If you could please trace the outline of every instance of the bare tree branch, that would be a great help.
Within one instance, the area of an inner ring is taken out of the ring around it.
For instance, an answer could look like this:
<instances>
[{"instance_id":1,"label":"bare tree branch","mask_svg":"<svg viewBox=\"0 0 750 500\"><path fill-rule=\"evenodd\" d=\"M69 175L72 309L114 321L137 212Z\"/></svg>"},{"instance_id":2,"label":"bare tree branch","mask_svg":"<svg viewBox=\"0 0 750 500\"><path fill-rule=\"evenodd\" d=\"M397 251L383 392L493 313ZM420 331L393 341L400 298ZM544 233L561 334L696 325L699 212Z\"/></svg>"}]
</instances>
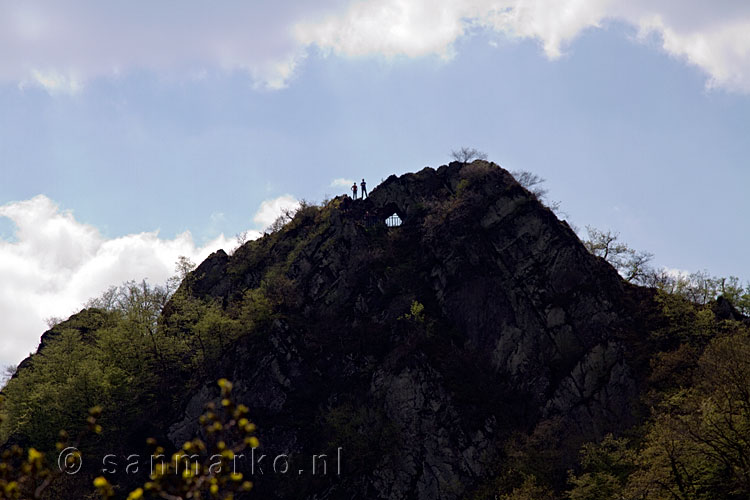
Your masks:
<instances>
[{"instance_id":1,"label":"bare tree branch","mask_svg":"<svg viewBox=\"0 0 750 500\"><path fill-rule=\"evenodd\" d=\"M460 149L451 151L451 157L456 161L461 163L465 165L466 164L475 160L487 160L487 154L474 148L462 147Z\"/></svg>"}]
</instances>

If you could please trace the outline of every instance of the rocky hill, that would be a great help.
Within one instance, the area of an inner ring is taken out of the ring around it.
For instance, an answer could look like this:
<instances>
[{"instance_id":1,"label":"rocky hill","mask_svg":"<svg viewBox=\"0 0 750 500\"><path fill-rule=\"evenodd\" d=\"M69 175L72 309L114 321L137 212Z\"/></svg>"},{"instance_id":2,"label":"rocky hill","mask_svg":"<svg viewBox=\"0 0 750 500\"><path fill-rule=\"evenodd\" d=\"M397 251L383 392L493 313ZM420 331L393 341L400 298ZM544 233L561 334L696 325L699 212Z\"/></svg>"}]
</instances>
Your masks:
<instances>
[{"instance_id":1,"label":"rocky hill","mask_svg":"<svg viewBox=\"0 0 750 500\"><path fill-rule=\"evenodd\" d=\"M197 418L205 403L218 398L213 382L220 375L234 381L236 398L248 404L259 427L263 453L272 458L285 453L291 461L291 473L273 472L270 461L254 478L262 498L312 498L449 499L483 495L517 454L535 454L539 466L562 482L582 443L625 428L637 420L639 388L643 381L642 337L652 306L651 291L627 285L606 262L589 254L570 227L496 164L480 161L465 165L458 163L387 179L362 201L339 196L322 207L305 207L281 230L245 244L230 256L220 250L209 257L184 282L162 316L161 327L177 336L196 322L189 320L190 303L211 303L243 324L189 391L179 394L169 416L169 438L177 445L198 432ZM323 453L329 455L328 474L310 474L310 457ZM395 213L402 225L389 228L384 221Z\"/></svg>"},{"instance_id":2,"label":"rocky hill","mask_svg":"<svg viewBox=\"0 0 750 500\"><path fill-rule=\"evenodd\" d=\"M318 205L304 204L295 214L279 219L263 237L245 244L229 255L220 250L184 276L178 290L132 282L110 291L43 335L38 351L23 361L0 395L0 496L50 499L91 498L93 481L100 493L118 498L208 498L233 498L326 499L485 499L512 500L713 498L744 499L750 495L750 319L745 316L750 298L732 279L692 282L652 273L654 288L629 285L606 261L589 253L570 227L498 165L477 160L388 178L363 201L342 196ZM188 449L201 462L216 450L234 465L219 473L206 466L193 474L191 465L153 475L153 453L166 455ZM80 447L78 469L72 474L56 471L57 451L72 443ZM248 405L249 422L235 403Z\"/></svg>"}]
</instances>

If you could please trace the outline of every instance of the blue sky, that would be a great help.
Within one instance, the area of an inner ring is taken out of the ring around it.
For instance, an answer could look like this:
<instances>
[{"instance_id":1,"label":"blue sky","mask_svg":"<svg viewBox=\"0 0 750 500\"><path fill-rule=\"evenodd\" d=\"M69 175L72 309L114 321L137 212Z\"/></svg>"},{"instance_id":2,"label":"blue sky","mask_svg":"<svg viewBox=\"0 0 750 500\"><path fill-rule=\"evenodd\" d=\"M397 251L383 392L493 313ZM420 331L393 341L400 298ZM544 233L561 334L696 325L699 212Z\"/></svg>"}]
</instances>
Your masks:
<instances>
[{"instance_id":1,"label":"blue sky","mask_svg":"<svg viewBox=\"0 0 750 500\"><path fill-rule=\"evenodd\" d=\"M490 159L510 170L529 170L546 178L551 198L562 202L561 215L583 230L586 225L616 231L633 247L655 253L655 265L750 279L746 258L750 143L750 9L740 2L638 1L616 4L605 1L371 0L302 3L222 2L219 7L197 2L133 2L106 11L94 1L79 0L62 7L51 1L9 2L0 6L0 318L0 364L15 363L36 346L47 316L66 316L109 285L144 277L159 283L169 275L178 254L199 261L219 246L231 251L237 233L248 230L253 237L283 208L302 198L316 201L348 191L334 180L366 178L371 188L387 176L447 163L450 151L466 144L487 152Z\"/></svg>"}]
</instances>

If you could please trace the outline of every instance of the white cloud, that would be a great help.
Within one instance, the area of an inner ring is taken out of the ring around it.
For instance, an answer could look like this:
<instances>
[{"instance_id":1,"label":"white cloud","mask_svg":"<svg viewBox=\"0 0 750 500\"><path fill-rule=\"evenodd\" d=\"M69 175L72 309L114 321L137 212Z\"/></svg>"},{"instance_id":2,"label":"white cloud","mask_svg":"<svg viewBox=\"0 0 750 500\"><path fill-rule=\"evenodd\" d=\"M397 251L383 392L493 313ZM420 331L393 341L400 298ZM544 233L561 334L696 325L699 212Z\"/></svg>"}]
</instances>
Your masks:
<instances>
[{"instance_id":1,"label":"white cloud","mask_svg":"<svg viewBox=\"0 0 750 500\"><path fill-rule=\"evenodd\" d=\"M18 87L23 88L30 84L40 86L46 90L51 94L67 94L72 95L77 93L82 90L83 86L82 82L74 76L62 74L52 71L46 73L35 69L30 71L31 81L21 81Z\"/></svg>"},{"instance_id":2,"label":"white cloud","mask_svg":"<svg viewBox=\"0 0 750 500\"><path fill-rule=\"evenodd\" d=\"M253 219L256 224L261 228L264 229L271 225L284 211L297 209L300 205L299 201L292 196L287 194L271 200L263 201L260 206Z\"/></svg>"},{"instance_id":3,"label":"white cloud","mask_svg":"<svg viewBox=\"0 0 750 500\"><path fill-rule=\"evenodd\" d=\"M666 275L672 278L677 279L688 279L693 272L687 270L675 268L666 267L661 269Z\"/></svg>"},{"instance_id":4,"label":"white cloud","mask_svg":"<svg viewBox=\"0 0 750 500\"><path fill-rule=\"evenodd\" d=\"M205 74L206 70L246 71L258 87L277 88L286 86L312 46L340 56L420 57L434 55L446 59L453 57L455 41L479 27L511 37L538 40L548 58L559 58L576 37L586 30L602 26L612 19L633 25L642 35L655 34L666 52L702 69L708 76L708 85L750 93L750 3L730 0L632 0L627 2L611 0L328 0L307 3L301 0L260 3L228 0L220 3L190 2L143 2L100 3L95 0L0 2L0 80L39 85L54 93L76 93L92 78L120 75L136 68L181 76Z\"/></svg>"},{"instance_id":5,"label":"white cloud","mask_svg":"<svg viewBox=\"0 0 750 500\"><path fill-rule=\"evenodd\" d=\"M350 57L374 55L415 57L433 54L448 59L453 54L455 41L475 27L483 27L511 37L539 40L548 58L559 58L571 42L585 30L600 27L609 20L618 20L635 26L642 35L656 34L666 52L701 68L709 77L708 85L743 92L750 92L750 2L686 0L634 0L626 2L602 0L385 0L385 1L352 1L347 9L318 21L298 23L295 27L296 37L305 44L315 45L328 52Z\"/></svg>"},{"instance_id":6,"label":"white cloud","mask_svg":"<svg viewBox=\"0 0 750 500\"><path fill-rule=\"evenodd\" d=\"M145 278L154 284L164 283L174 272L174 264L182 254L198 264L218 248L231 249L237 242L222 235L202 246L197 246L188 231L170 239L159 238L158 232L148 232L107 239L94 227L77 221L71 212L61 210L50 198L40 195L28 200L0 205L0 217L8 217L17 227L12 241L0 240L0 366L17 363L36 348L41 334L47 329L45 317L66 317L79 310L85 301L100 294L109 287L131 279L138 280ZM263 227L268 220L274 220L282 208L293 207L296 200L288 195L262 202L254 221ZM257 230L247 231L248 240L256 238L262 233Z\"/></svg>"},{"instance_id":7,"label":"white cloud","mask_svg":"<svg viewBox=\"0 0 750 500\"><path fill-rule=\"evenodd\" d=\"M750 94L750 16L713 23L707 23L699 28L685 29L675 28L659 15L653 15L649 17L644 17L639 25L642 39L651 33L657 33L661 38L664 51L681 58L705 71L709 76L707 88L719 87Z\"/></svg>"},{"instance_id":8,"label":"white cloud","mask_svg":"<svg viewBox=\"0 0 750 500\"><path fill-rule=\"evenodd\" d=\"M353 183L354 185L355 181L351 179L343 178L336 178L331 182L330 187L338 187L349 188Z\"/></svg>"},{"instance_id":9,"label":"white cloud","mask_svg":"<svg viewBox=\"0 0 750 500\"><path fill-rule=\"evenodd\" d=\"M596 26L607 14L604 1L558 0L387 0L383 1L352 1L344 12L332 14L322 20L298 23L295 27L296 37L305 44L316 45L324 50L349 57L379 55L389 57L400 56L415 57L435 55L448 60L454 53L453 43L475 27L484 27L515 37L540 39L548 56L552 58L561 56L561 48L587 27Z\"/></svg>"},{"instance_id":10,"label":"white cloud","mask_svg":"<svg viewBox=\"0 0 750 500\"><path fill-rule=\"evenodd\" d=\"M76 92L91 78L116 77L132 70L153 70L163 74L182 76L200 74L203 70L242 71L252 76L257 86L275 88L284 87L305 55L304 47L293 37L290 27L301 19L308 19L337 4L342 0L270 2L249 2L233 0L212 3L191 1L179 2L125 2L103 3L96 0L74 0L64 3L54 0L0 1L0 80L19 82L24 85L38 85L52 92Z\"/></svg>"},{"instance_id":11,"label":"white cloud","mask_svg":"<svg viewBox=\"0 0 750 500\"><path fill-rule=\"evenodd\" d=\"M444 58L450 58L452 42L464 33L465 25L462 18L471 12L470 2L452 1L424 1L391 0L387 1L353 1L343 13L332 15L318 22L300 23L294 28L297 38L305 44L315 44L324 49L348 56L382 55L389 57L401 55L412 57L437 54Z\"/></svg>"}]
</instances>

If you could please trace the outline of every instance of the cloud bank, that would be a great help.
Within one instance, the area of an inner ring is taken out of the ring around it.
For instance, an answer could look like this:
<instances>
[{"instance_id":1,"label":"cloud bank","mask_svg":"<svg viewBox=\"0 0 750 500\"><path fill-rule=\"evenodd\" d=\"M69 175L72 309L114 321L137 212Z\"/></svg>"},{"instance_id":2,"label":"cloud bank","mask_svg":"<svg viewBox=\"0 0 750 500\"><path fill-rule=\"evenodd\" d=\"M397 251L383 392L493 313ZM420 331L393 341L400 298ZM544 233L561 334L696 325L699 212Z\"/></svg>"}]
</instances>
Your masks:
<instances>
[{"instance_id":1,"label":"cloud bank","mask_svg":"<svg viewBox=\"0 0 750 500\"><path fill-rule=\"evenodd\" d=\"M190 233L186 232L171 239L160 238L157 232L147 232L108 239L103 237L95 227L77 221L72 213L62 210L48 197L40 195L28 200L0 205L0 217L8 217L16 226L14 241L0 240L0 366L17 363L37 347L40 335L47 329L45 317L66 317L78 311L86 300L99 295L109 287L130 280L148 279L151 284L161 284L174 273L175 262L182 254L198 264L211 253L221 248L228 250L237 245L234 239L228 239L222 235L202 246L196 245ZM262 203L254 220L263 229L267 220L273 221L283 208L293 207L298 202L288 195ZM262 234L257 230L250 230L247 235L252 239Z\"/></svg>"},{"instance_id":2,"label":"cloud bank","mask_svg":"<svg viewBox=\"0 0 750 500\"><path fill-rule=\"evenodd\" d=\"M573 40L586 30L603 27L612 19L634 26L643 40L654 36L667 53L701 69L708 76L707 85L745 93L750 92L750 3L733 0L632 0L627 2L605 0L340 0L266 2L131 2L102 3L95 0L57 1L53 0L8 1L0 3L0 79L26 85L39 85L54 93L76 93L92 78L116 76L132 70L147 70L179 76L199 74L207 69L247 72L258 87L280 88L286 86L312 46L338 56L439 57L449 60L455 53L455 41L479 28L513 38L537 40L548 58L560 57Z\"/></svg>"},{"instance_id":3,"label":"cloud bank","mask_svg":"<svg viewBox=\"0 0 750 500\"><path fill-rule=\"evenodd\" d=\"M642 40L655 35L664 51L702 69L709 77L708 86L750 93L750 3L724 0L705 2L698 0L634 0L626 2L606 0L387 0L353 2L342 12L330 15L322 21L296 24L295 31L299 40L337 54L353 57L375 55L416 57L428 55L437 55L444 58L453 57L455 40L477 28L484 28L513 38L538 40L548 58L554 59L561 56L569 44L585 30L604 26L607 21L615 20L635 26Z\"/></svg>"},{"instance_id":4,"label":"cloud bank","mask_svg":"<svg viewBox=\"0 0 750 500\"><path fill-rule=\"evenodd\" d=\"M0 3L0 79L15 81L23 85L39 85L54 93L73 93L80 90L88 79L100 77L115 77L132 70L148 70L177 77L200 74L207 68L248 73L258 85L277 88L285 84L304 55L298 43L289 33L289 28L300 19L313 18L320 10L339 2L328 0L313 2L247 2L239 0L204 2L194 0L153 2L146 1L104 2L93 0L72 0L66 3L53 0L10 1Z\"/></svg>"}]
</instances>

